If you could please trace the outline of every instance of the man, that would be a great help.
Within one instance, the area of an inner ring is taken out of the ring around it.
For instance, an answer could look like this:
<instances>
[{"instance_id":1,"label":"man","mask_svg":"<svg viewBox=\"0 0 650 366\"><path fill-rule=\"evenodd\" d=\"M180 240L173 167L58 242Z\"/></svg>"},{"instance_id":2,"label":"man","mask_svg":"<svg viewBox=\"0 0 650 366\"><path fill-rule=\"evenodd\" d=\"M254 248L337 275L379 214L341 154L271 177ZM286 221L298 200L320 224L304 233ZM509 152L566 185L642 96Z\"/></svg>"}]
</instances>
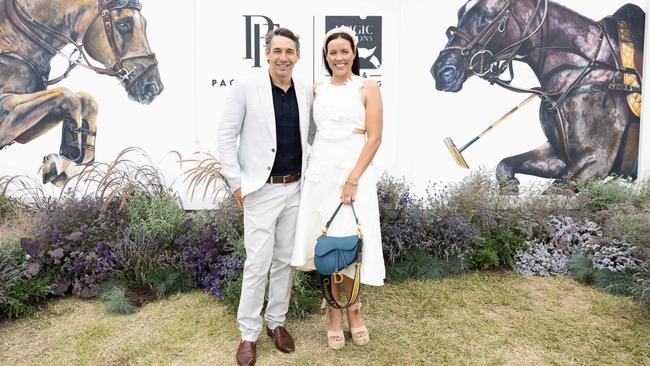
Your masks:
<instances>
[{"instance_id":1,"label":"man","mask_svg":"<svg viewBox=\"0 0 650 366\"><path fill-rule=\"evenodd\" d=\"M286 28L277 28L267 33L265 54L269 64L268 72L248 76L238 81L227 99L223 118L219 127L218 148L223 173L239 205L244 211L244 241L246 253L241 294L237 317L242 338L236 353L236 359L239 365L254 365L256 358L256 341L262 329L262 318L260 314L263 306L267 275L270 269L269 295L264 317L267 325L267 334L274 339L276 347L286 353L294 351L294 341L283 326L288 308L292 282L290 262L294 241L296 216L299 204L300 180L307 161L307 142L312 94L310 87L292 80L292 71L299 58L299 38Z\"/></svg>"}]
</instances>

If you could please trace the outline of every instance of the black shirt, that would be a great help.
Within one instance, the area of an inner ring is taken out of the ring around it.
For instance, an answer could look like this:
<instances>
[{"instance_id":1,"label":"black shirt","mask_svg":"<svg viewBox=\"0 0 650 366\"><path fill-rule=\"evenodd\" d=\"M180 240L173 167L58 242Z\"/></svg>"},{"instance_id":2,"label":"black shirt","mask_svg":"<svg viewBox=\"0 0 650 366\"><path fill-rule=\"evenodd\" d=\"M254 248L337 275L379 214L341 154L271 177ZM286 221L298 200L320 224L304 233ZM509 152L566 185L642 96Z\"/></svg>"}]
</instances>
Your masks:
<instances>
[{"instance_id":1,"label":"black shirt","mask_svg":"<svg viewBox=\"0 0 650 366\"><path fill-rule=\"evenodd\" d=\"M298 103L293 82L286 92L281 88L275 85L271 79L275 117L277 150L274 163L271 172L270 176L281 176L294 174L301 172L302 158L302 151L300 135Z\"/></svg>"}]
</instances>

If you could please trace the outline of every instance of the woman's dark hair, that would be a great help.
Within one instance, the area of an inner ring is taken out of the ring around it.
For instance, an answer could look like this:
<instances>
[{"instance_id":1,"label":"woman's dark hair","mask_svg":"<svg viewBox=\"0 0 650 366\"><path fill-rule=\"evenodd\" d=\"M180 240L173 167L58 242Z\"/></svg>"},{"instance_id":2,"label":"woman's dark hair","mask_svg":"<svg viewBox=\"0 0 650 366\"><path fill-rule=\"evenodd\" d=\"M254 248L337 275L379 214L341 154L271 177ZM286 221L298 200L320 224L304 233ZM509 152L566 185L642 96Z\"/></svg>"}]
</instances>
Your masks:
<instances>
[{"instance_id":1,"label":"woman's dark hair","mask_svg":"<svg viewBox=\"0 0 650 366\"><path fill-rule=\"evenodd\" d=\"M350 42L351 47L355 55L352 65L352 73L358 76L360 75L359 56L358 50L355 46L351 36L346 33L334 33L326 39L322 54L323 54L323 60L326 68L330 76L332 75L332 70L329 65L326 58L327 54L327 45L333 40L338 38L342 38Z\"/></svg>"}]
</instances>

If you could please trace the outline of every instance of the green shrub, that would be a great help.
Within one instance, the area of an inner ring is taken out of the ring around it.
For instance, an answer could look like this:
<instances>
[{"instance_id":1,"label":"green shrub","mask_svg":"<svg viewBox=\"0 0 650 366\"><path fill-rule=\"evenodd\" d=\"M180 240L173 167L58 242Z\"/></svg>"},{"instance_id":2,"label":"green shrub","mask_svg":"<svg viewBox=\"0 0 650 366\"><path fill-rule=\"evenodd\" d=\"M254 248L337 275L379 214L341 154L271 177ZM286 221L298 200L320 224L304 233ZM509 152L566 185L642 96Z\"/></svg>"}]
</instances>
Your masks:
<instances>
[{"instance_id":1,"label":"green shrub","mask_svg":"<svg viewBox=\"0 0 650 366\"><path fill-rule=\"evenodd\" d=\"M221 222L226 229L226 235L228 243L236 243L241 240L241 245L240 247L243 253L239 250L236 251L240 254L240 258L245 258L245 251L243 248L243 235L244 231L243 224L243 210L240 209L233 195L229 194L219 205L219 207L212 215L214 220Z\"/></svg>"},{"instance_id":2,"label":"green shrub","mask_svg":"<svg viewBox=\"0 0 650 366\"><path fill-rule=\"evenodd\" d=\"M241 258L242 262L245 261L246 255L246 250L244 244L244 239L243 235L236 240L232 241L228 241L228 243L226 247L227 250L231 252L237 253L238 257Z\"/></svg>"},{"instance_id":3,"label":"green shrub","mask_svg":"<svg viewBox=\"0 0 650 366\"><path fill-rule=\"evenodd\" d=\"M109 281L102 286L102 290L99 295L99 298L103 303L105 311L110 314L125 315L136 313L138 308L126 297L126 289L123 285L116 281Z\"/></svg>"},{"instance_id":4,"label":"green shrub","mask_svg":"<svg viewBox=\"0 0 650 366\"><path fill-rule=\"evenodd\" d=\"M606 292L614 295L631 296L633 295L634 289L636 283L633 274L629 272L616 273L606 269L596 270L594 274L594 285L598 288Z\"/></svg>"},{"instance_id":5,"label":"green shrub","mask_svg":"<svg viewBox=\"0 0 650 366\"><path fill-rule=\"evenodd\" d=\"M462 181L443 188L444 192L436 193L428 192L428 199L431 211L438 217L433 221L435 226L439 222L443 223L447 222L456 228L454 236L466 240L472 237L475 232L477 238L494 228L508 228L523 239L530 239L534 238L545 239L547 235L544 223L549 215L557 215L565 213L570 206L570 201L561 196L551 196L542 194L546 189L540 185L532 185L525 188L519 196L502 195L499 191L499 186L492 172L482 169L473 172ZM493 258L493 253L497 250L488 250L483 253L486 259ZM476 246L476 239L472 239L465 247L472 249ZM452 242L458 243L459 239Z\"/></svg>"},{"instance_id":6,"label":"green shrub","mask_svg":"<svg viewBox=\"0 0 650 366\"><path fill-rule=\"evenodd\" d=\"M0 243L0 307L9 303L11 299L10 295L13 286L25 277L25 255L20 246L20 239L17 237L13 237L1 242Z\"/></svg>"},{"instance_id":7,"label":"green shrub","mask_svg":"<svg viewBox=\"0 0 650 366\"><path fill-rule=\"evenodd\" d=\"M638 291L638 285L635 275L629 271L618 273L613 272L607 269L597 269L593 267L592 259L585 255L580 255L568 262L567 267L572 277L585 284L592 285L608 293L615 295L632 296L636 294L639 298L643 290Z\"/></svg>"},{"instance_id":8,"label":"green shrub","mask_svg":"<svg viewBox=\"0 0 650 366\"><path fill-rule=\"evenodd\" d=\"M15 265L13 258L6 252L0 252L0 307L8 304L11 299L11 292L16 283L22 279L24 275L24 267Z\"/></svg>"},{"instance_id":9,"label":"green shrub","mask_svg":"<svg viewBox=\"0 0 650 366\"><path fill-rule=\"evenodd\" d=\"M585 284L593 284L596 270L594 269L592 261L588 256L584 255L580 255L570 260L567 264L567 268L572 277L581 282Z\"/></svg>"},{"instance_id":10,"label":"green shrub","mask_svg":"<svg viewBox=\"0 0 650 366\"><path fill-rule=\"evenodd\" d=\"M584 203L584 207L594 212L604 210L613 205L620 204L631 204L638 208L642 206L647 199L647 193L643 182L639 182L639 185L633 186L629 180L619 179L615 179L605 182L601 180L591 180L585 183L580 186L580 193Z\"/></svg>"},{"instance_id":11,"label":"green shrub","mask_svg":"<svg viewBox=\"0 0 650 366\"><path fill-rule=\"evenodd\" d=\"M614 239L618 239L632 244L638 248L635 257L650 266L650 224L650 203L646 203L640 209L630 204L615 205L604 212L599 213L601 217L604 217L603 222L604 236Z\"/></svg>"},{"instance_id":12,"label":"green shrub","mask_svg":"<svg viewBox=\"0 0 650 366\"><path fill-rule=\"evenodd\" d=\"M128 223L128 229L131 233L142 235L147 238L152 238L157 236L161 238L160 242L165 247L171 246L179 232L181 224L185 219L184 212L180 206L178 198L172 195L167 193L151 196L143 192L137 192L128 197L126 208L126 212Z\"/></svg>"},{"instance_id":13,"label":"green shrub","mask_svg":"<svg viewBox=\"0 0 650 366\"><path fill-rule=\"evenodd\" d=\"M476 226L481 227L486 224L485 219L492 219L493 215L486 217L485 212L487 207L489 213L494 213L495 199L499 198L498 184L491 173L484 169L481 169L476 171L472 171L469 176L465 178L460 182L453 184L448 187L448 197L446 201L447 206L469 223Z\"/></svg>"},{"instance_id":14,"label":"green shrub","mask_svg":"<svg viewBox=\"0 0 650 366\"><path fill-rule=\"evenodd\" d=\"M3 194L0 194L0 223L7 219L15 217L17 213L18 207L15 201L9 197Z\"/></svg>"},{"instance_id":15,"label":"green shrub","mask_svg":"<svg viewBox=\"0 0 650 366\"><path fill-rule=\"evenodd\" d=\"M497 267L500 263L499 255L496 248L491 247L483 247L481 248L477 248L472 256L472 260L475 266L481 270L485 270L492 267Z\"/></svg>"},{"instance_id":16,"label":"green shrub","mask_svg":"<svg viewBox=\"0 0 650 366\"><path fill-rule=\"evenodd\" d=\"M632 292L635 297L638 298L641 303L646 305L650 310L650 272L641 272L634 275L635 282L632 287Z\"/></svg>"},{"instance_id":17,"label":"green shrub","mask_svg":"<svg viewBox=\"0 0 650 366\"><path fill-rule=\"evenodd\" d=\"M522 250L526 248L525 239L519 234L508 228L496 227L488 230L484 233L482 238L475 245L474 251L471 255L471 260L476 267L482 270L502 264L507 264L513 267L513 258L518 250Z\"/></svg>"},{"instance_id":18,"label":"green shrub","mask_svg":"<svg viewBox=\"0 0 650 366\"><path fill-rule=\"evenodd\" d=\"M27 260L26 253L22 250L20 242L20 237L16 236L12 236L0 242L0 252L2 252L9 256L15 265L24 264Z\"/></svg>"},{"instance_id":19,"label":"green shrub","mask_svg":"<svg viewBox=\"0 0 650 366\"><path fill-rule=\"evenodd\" d=\"M174 266L176 261L174 254L163 250L157 238L151 238L147 237L143 234L131 235L127 233L123 239L114 241L109 244L114 256L115 265L113 274L115 278L128 288L133 288L148 284L151 276L159 269L167 267Z\"/></svg>"},{"instance_id":20,"label":"green shrub","mask_svg":"<svg viewBox=\"0 0 650 366\"><path fill-rule=\"evenodd\" d=\"M25 253L20 246L20 238L14 237L0 243L0 317L13 318L17 318L25 316L30 316L36 313L37 309L36 305L40 302L46 299L51 292L52 285L54 282L54 274L51 272L44 271L33 277L29 275L27 271L28 265L28 259Z\"/></svg>"},{"instance_id":21,"label":"green shrub","mask_svg":"<svg viewBox=\"0 0 650 366\"><path fill-rule=\"evenodd\" d=\"M407 254L403 260L392 266L387 267L387 280L391 282L402 282L411 278L439 280L451 276L460 274L468 270L467 266L461 258L451 258L447 260L440 259L433 256L426 252L419 250L412 250Z\"/></svg>"},{"instance_id":22,"label":"green shrub","mask_svg":"<svg viewBox=\"0 0 650 366\"><path fill-rule=\"evenodd\" d=\"M51 292L52 284L54 282L52 273L44 272L33 278L24 277L14 283L11 287L8 293L8 300L4 305L0 305L0 314L8 318L16 318L34 315L38 310L37 305L46 299Z\"/></svg>"},{"instance_id":23,"label":"green shrub","mask_svg":"<svg viewBox=\"0 0 650 366\"><path fill-rule=\"evenodd\" d=\"M236 313L239 303L243 278L243 274L239 276L239 277L228 282L226 286L224 287L223 292L224 297L223 300L225 304L232 313Z\"/></svg>"},{"instance_id":24,"label":"green shrub","mask_svg":"<svg viewBox=\"0 0 650 366\"><path fill-rule=\"evenodd\" d=\"M156 294L156 297L160 299L176 293L185 292L195 287L193 283L184 270L182 269L171 267L156 269L149 277L147 282L152 286Z\"/></svg>"},{"instance_id":25,"label":"green shrub","mask_svg":"<svg viewBox=\"0 0 650 366\"><path fill-rule=\"evenodd\" d=\"M317 273L314 271L310 272L294 271L292 291L288 315L293 318L299 320L303 319L308 315L318 311L320 305L321 295L319 287L319 282Z\"/></svg>"}]
</instances>

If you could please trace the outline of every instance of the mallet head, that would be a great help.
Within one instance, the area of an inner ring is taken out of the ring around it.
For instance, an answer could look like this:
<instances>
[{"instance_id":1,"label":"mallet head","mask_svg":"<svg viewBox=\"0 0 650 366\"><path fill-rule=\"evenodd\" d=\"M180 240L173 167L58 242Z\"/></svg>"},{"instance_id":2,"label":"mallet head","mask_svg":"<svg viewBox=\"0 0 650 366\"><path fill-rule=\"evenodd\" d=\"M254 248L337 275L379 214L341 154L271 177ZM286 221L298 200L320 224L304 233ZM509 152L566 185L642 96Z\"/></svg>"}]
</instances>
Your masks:
<instances>
[{"instance_id":1,"label":"mallet head","mask_svg":"<svg viewBox=\"0 0 650 366\"><path fill-rule=\"evenodd\" d=\"M445 137L444 142L447 148L457 163L457 164L466 169L469 169L469 166L459 150L458 149L450 137Z\"/></svg>"}]
</instances>

